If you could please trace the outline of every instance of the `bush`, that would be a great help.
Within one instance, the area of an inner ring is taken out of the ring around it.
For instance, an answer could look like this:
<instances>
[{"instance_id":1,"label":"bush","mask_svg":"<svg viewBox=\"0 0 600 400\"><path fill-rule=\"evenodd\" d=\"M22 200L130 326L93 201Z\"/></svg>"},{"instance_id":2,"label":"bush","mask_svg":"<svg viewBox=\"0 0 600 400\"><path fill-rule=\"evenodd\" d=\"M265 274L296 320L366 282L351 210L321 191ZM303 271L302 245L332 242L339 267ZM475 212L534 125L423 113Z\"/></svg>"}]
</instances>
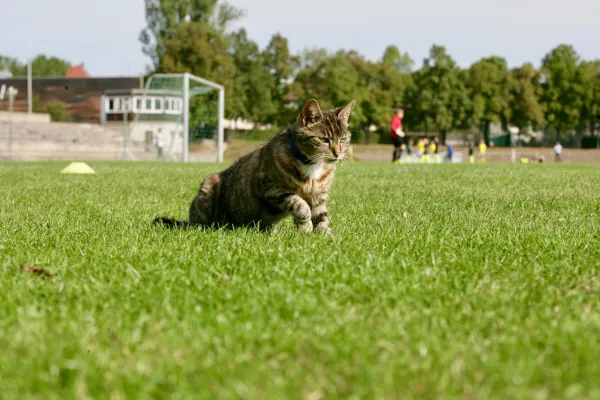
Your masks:
<instances>
[{"instance_id":1,"label":"bush","mask_svg":"<svg viewBox=\"0 0 600 400\"><path fill-rule=\"evenodd\" d=\"M283 129L274 127L269 129L261 130L255 129L246 131L240 130L227 130L225 136L227 141L233 139L235 140L258 141L265 142L273 137L274 135ZM386 135L382 135L381 132L376 131L374 132L368 132L361 129L352 130L352 136L351 140L353 144L367 144L367 134L369 138L368 144L374 144L379 143L382 137L391 143L391 141Z\"/></svg>"},{"instance_id":2,"label":"bush","mask_svg":"<svg viewBox=\"0 0 600 400\"><path fill-rule=\"evenodd\" d=\"M190 129L190 138L191 140L214 139L217 135L217 125L209 125L202 123L201 124L194 126Z\"/></svg>"},{"instance_id":3,"label":"bush","mask_svg":"<svg viewBox=\"0 0 600 400\"><path fill-rule=\"evenodd\" d=\"M66 104L58 100L53 100L45 105L44 109L46 113L50 114L51 120L52 122L70 121L70 116Z\"/></svg>"},{"instance_id":4,"label":"bush","mask_svg":"<svg viewBox=\"0 0 600 400\"><path fill-rule=\"evenodd\" d=\"M357 130L352 130L352 140L351 138L353 144L376 144L380 141L381 132L377 131L368 131L367 128Z\"/></svg>"},{"instance_id":5,"label":"bush","mask_svg":"<svg viewBox=\"0 0 600 400\"><path fill-rule=\"evenodd\" d=\"M46 113L50 114L51 121L55 122L66 121L71 121L70 116L68 112L68 108L65 103L64 103L59 100L54 100L44 105L42 104L38 95L34 95L32 101L32 107L34 113Z\"/></svg>"},{"instance_id":6,"label":"bush","mask_svg":"<svg viewBox=\"0 0 600 400\"><path fill-rule=\"evenodd\" d=\"M581 148L586 149L594 149L598 148L598 145L600 140L596 137L588 136L586 136L581 138Z\"/></svg>"},{"instance_id":7,"label":"bush","mask_svg":"<svg viewBox=\"0 0 600 400\"><path fill-rule=\"evenodd\" d=\"M259 141L264 142L270 139L277 133L282 129L273 127L268 129L263 130L255 129L246 131L238 130L227 130L227 140L236 140Z\"/></svg>"},{"instance_id":8,"label":"bush","mask_svg":"<svg viewBox=\"0 0 600 400\"><path fill-rule=\"evenodd\" d=\"M365 142L365 138L366 136L364 131L361 130L351 131L351 143L354 144L364 144Z\"/></svg>"},{"instance_id":9,"label":"bush","mask_svg":"<svg viewBox=\"0 0 600 400\"><path fill-rule=\"evenodd\" d=\"M380 144L392 144L392 141L387 132L378 132L379 136L378 141L376 141Z\"/></svg>"}]
</instances>

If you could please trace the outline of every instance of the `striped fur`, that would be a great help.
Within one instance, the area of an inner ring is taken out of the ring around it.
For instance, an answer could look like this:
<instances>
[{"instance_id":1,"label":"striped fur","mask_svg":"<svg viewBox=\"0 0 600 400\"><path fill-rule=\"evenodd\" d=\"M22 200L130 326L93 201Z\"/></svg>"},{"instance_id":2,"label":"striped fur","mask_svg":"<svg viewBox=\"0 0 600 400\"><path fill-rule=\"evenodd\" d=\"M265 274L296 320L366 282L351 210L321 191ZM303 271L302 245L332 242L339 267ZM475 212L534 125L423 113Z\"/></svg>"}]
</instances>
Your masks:
<instances>
[{"instance_id":1,"label":"striped fur","mask_svg":"<svg viewBox=\"0 0 600 400\"><path fill-rule=\"evenodd\" d=\"M316 230L331 234L326 204L334 176L337 162L343 159L350 142L350 133L348 129L348 119L355 105L355 100L345 106L330 110L321 110L316 100L308 100L295 123L276 135L262 147L242 157L222 172L208 176L201 184L198 193L191 203L189 214L189 225L222 227L255 226L266 231L287 216L292 216L298 229L305 232ZM186 226L186 222L158 217L155 222L177 227ZM298 158L298 150L303 157Z\"/></svg>"}]
</instances>

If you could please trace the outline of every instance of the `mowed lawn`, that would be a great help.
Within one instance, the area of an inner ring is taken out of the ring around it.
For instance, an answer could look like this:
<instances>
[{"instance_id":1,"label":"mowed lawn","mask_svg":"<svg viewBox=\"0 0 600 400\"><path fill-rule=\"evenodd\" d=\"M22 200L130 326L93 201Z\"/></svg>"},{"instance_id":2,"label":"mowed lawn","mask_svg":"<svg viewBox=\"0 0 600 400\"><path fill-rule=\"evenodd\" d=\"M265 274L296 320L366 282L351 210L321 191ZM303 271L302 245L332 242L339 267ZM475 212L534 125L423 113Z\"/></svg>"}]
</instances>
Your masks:
<instances>
[{"instance_id":1,"label":"mowed lawn","mask_svg":"<svg viewBox=\"0 0 600 400\"><path fill-rule=\"evenodd\" d=\"M289 219L271 234L249 231L172 231L150 225L159 214L186 218L188 206L202 178L220 166L147 163L90 163L97 176L59 175L66 163L1 163L0 174L0 399L132 398L406 399L600 399L600 166L556 164L502 165L435 165L347 164L340 168L331 194L330 215L336 238L297 233ZM40 277L22 265L44 268L53 278Z\"/></svg>"}]
</instances>

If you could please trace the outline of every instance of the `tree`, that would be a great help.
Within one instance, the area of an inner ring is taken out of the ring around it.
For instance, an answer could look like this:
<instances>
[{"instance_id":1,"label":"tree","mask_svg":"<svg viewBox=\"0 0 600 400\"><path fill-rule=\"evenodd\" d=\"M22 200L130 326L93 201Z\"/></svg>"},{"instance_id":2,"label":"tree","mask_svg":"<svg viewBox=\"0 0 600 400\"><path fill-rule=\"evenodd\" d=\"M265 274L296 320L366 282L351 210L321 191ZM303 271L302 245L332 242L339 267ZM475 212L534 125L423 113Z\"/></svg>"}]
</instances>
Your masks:
<instances>
[{"instance_id":1,"label":"tree","mask_svg":"<svg viewBox=\"0 0 600 400\"><path fill-rule=\"evenodd\" d=\"M476 124L482 128L485 142L489 145L490 127L491 123L501 123L506 126L510 116L510 104L509 106L510 95L509 74L507 64L505 59L498 57L491 57L480 60L471 66L468 73L468 87L472 104L472 122Z\"/></svg>"},{"instance_id":2,"label":"tree","mask_svg":"<svg viewBox=\"0 0 600 400\"><path fill-rule=\"evenodd\" d=\"M579 73L583 87L583 106L581 112L581 124L587 127L592 135L595 133L600 122L600 60L596 60L592 61L585 61L580 64L579 69Z\"/></svg>"},{"instance_id":3,"label":"tree","mask_svg":"<svg viewBox=\"0 0 600 400\"><path fill-rule=\"evenodd\" d=\"M231 35L229 39L231 56L235 67L235 72L232 96L231 116L235 119L239 117L258 122L266 121L272 118L277 111L272 98L272 86L270 82L271 76L264 67L264 60L257 44L248 38L245 28Z\"/></svg>"},{"instance_id":4,"label":"tree","mask_svg":"<svg viewBox=\"0 0 600 400\"><path fill-rule=\"evenodd\" d=\"M374 112L375 99L378 88L376 79L377 75L376 65L367 60L355 51L339 51L334 54L329 54L324 50L314 50L306 53L303 60L303 68L297 73L293 87L298 97L305 99L312 98L319 99L322 108L331 108L346 104L351 100L356 100L358 105L353 111L352 120L353 127L360 128L366 128L372 123L379 123Z\"/></svg>"},{"instance_id":5,"label":"tree","mask_svg":"<svg viewBox=\"0 0 600 400\"><path fill-rule=\"evenodd\" d=\"M313 49L304 51L301 57L300 62L301 67L295 76L292 84L289 90L299 99L306 99L311 98L322 99L326 89L324 73L331 56L325 49ZM297 104L298 108L302 106L302 100Z\"/></svg>"},{"instance_id":6,"label":"tree","mask_svg":"<svg viewBox=\"0 0 600 400\"><path fill-rule=\"evenodd\" d=\"M383 65L388 65L397 71L406 73L410 72L414 66L414 62L407 53L401 53L397 46L393 45L389 45L385 50L381 61Z\"/></svg>"},{"instance_id":7,"label":"tree","mask_svg":"<svg viewBox=\"0 0 600 400\"><path fill-rule=\"evenodd\" d=\"M231 114L233 96L231 96L235 71L235 66L231 57L228 52L228 42L222 34L210 25L193 22L184 22L174 28L168 38L163 41L164 49L163 53L159 59L157 72L183 73L187 72L224 85L226 92L225 101L226 113ZM195 124L202 120L212 120L217 113L217 104L213 94L201 100L194 98L191 104L192 112L191 123Z\"/></svg>"},{"instance_id":8,"label":"tree","mask_svg":"<svg viewBox=\"0 0 600 400\"><path fill-rule=\"evenodd\" d=\"M540 83L540 74L531 63L527 63L522 66L514 69L510 71L510 98L509 102L510 114L510 123L519 128L520 133L524 133L528 127L540 128L544 121L544 110L540 100L542 89Z\"/></svg>"},{"instance_id":9,"label":"tree","mask_svg":"<svg viewBox=\"0 0 600 400\"><path fill-rule=\"evenodd\" d=\"M469 99L467 90L464 83L465 78L451 56L447 54L446 49L442 46L433 45L430 51L429 58L424 60L423 68L414 74L415 84L417 89L412 91L407 101L413 104L412 112L406 112L406 120L414 126L422 128L427 132L434 131L440 132L441 140L445 144L445 136L448 131L465 126L468 122Z\"/></svg>"},{"instance_id":10,"label":"tree","mask_svg":"<svg viewBox=\"0 0 600 400\"><path fill-rule=\"evenodd\" d=\"M383 134L380 139L387 141L387 134L389 127L389 121L395 107L406 107L405 102L407 90L413 87L413 80L409 71L413 63L406 53L402 55L396 46L390 46L385 50L380 63L369 63L367 67L362 69L363 79L366 92L362 99L361 107L365 116L366 124L378 126Z\"/></svg>"},{"instance_id":11,"label":"tree","mask_svg":"<svg viewBox=\"0 0 600 400\"><path fill-rule=\"evenodd\" d=\"M48 57L44 55L38 55L31 61L32 75L37 77L42 76L64 76L71 65L71 63L57 57ZM13 58L0 56L0 71L4 68L10 70L14 76L27 76L27 64L24 64Z\"/></svg>"},{"instance_id":12,"label":"tree","mask_svg":"<svg viewBox=\"0 0 600 400\"><path fill-rule=\"evenodd\" d=\"M139 39L143 46L143 52L150 57L154 69L159 69L161 61L166 51L166 40L172 39L180 24L190 22L213 28L217 33L222 34L229 23L242 17L244 12L222 1L219 5L217 0L145 0L145 7L147 27L141 31Z\"/></svg>"},{"instance_id":13,"label":"tree","mask_svg":"<svg viewBox=\"0 0 600 400\"><path fill-rule=\"evenodd\" d=\"M574 130L580 121L581 111L584 104L583 98L584 92L579 65L579 57L572 46L566 45L560 45L547 54L544 58L542 64L542 86L543 90L542 101L546 110L546 120L556 131L558 141L562 134Z\"/></svg>"},{"instance_id":14,"label":"tree","mask_svg":"<svg viewBox=\"0 0 600 400\"><path fill-rule=\"evenodd\" d=\"M32 72L32 76L58 76L62 77L66 74L68 69L71 65L68 61L55 57L47 57L44 55L39 55L32 60L31 66ZM23 72L23 75L26 75L26 65Z\"/></svg>"},{"instance_id":15,"label":"tree","mask_svg":"<svg viewBox=\"0 0 600 400\"><path fill-rule=\"evenodd\" d=\"M269 85L276 106L275 111L268 120L268 122L276 122L281 121L286 112L286 97L289 93L291 80L299 66L300 62L299 57L293 55L290 51L287 38L276 32L272 37L268 45L262 54L263 63L265 69L271 77L269 81L262 84Z\"/></svg>"},{"instance_id":16,"label":"tree","mask_svg":"<svg viewBox=\"0 0 600 400\"><path fill-rule=\"evenodd\" d=\"M20 72L23 66L22 65L17 59L6 56L0 56L0 71L4 70L8 70L9 71L14 75L18 72Z\"/></svg>"}]
</instances>

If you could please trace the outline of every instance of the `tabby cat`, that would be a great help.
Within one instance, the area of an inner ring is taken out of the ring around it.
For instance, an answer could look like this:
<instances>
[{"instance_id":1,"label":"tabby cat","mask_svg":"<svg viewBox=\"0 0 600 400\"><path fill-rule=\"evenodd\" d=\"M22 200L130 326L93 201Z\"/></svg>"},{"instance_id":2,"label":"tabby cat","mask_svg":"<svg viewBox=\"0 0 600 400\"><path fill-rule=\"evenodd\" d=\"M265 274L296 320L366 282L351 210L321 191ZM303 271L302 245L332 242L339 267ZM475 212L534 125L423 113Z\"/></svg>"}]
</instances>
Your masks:
<instances>
[{"instance_id":1,"label":"tabby cat","mask_svg":"<svg viewBox=\"0 0 600 400\"><path fill-rule=\"evenodd\" d=\"M287 216L292 215L297 228L304 232L319 231L332 235L326 205L337 162L343 159L350 142L350 133L348 129L348 121L355 104L354 100L342 107L323 111L316 100L310 99L304 106L295 123L276 135L262 147L242 157L222 172L210 175L202 182L198 193L192 202L189 211L189 222L179 221L164 217L156 218L153 222L178 227L199 225L217 227L255 226L266 231Z\"/></svg>"}]
</instances>

